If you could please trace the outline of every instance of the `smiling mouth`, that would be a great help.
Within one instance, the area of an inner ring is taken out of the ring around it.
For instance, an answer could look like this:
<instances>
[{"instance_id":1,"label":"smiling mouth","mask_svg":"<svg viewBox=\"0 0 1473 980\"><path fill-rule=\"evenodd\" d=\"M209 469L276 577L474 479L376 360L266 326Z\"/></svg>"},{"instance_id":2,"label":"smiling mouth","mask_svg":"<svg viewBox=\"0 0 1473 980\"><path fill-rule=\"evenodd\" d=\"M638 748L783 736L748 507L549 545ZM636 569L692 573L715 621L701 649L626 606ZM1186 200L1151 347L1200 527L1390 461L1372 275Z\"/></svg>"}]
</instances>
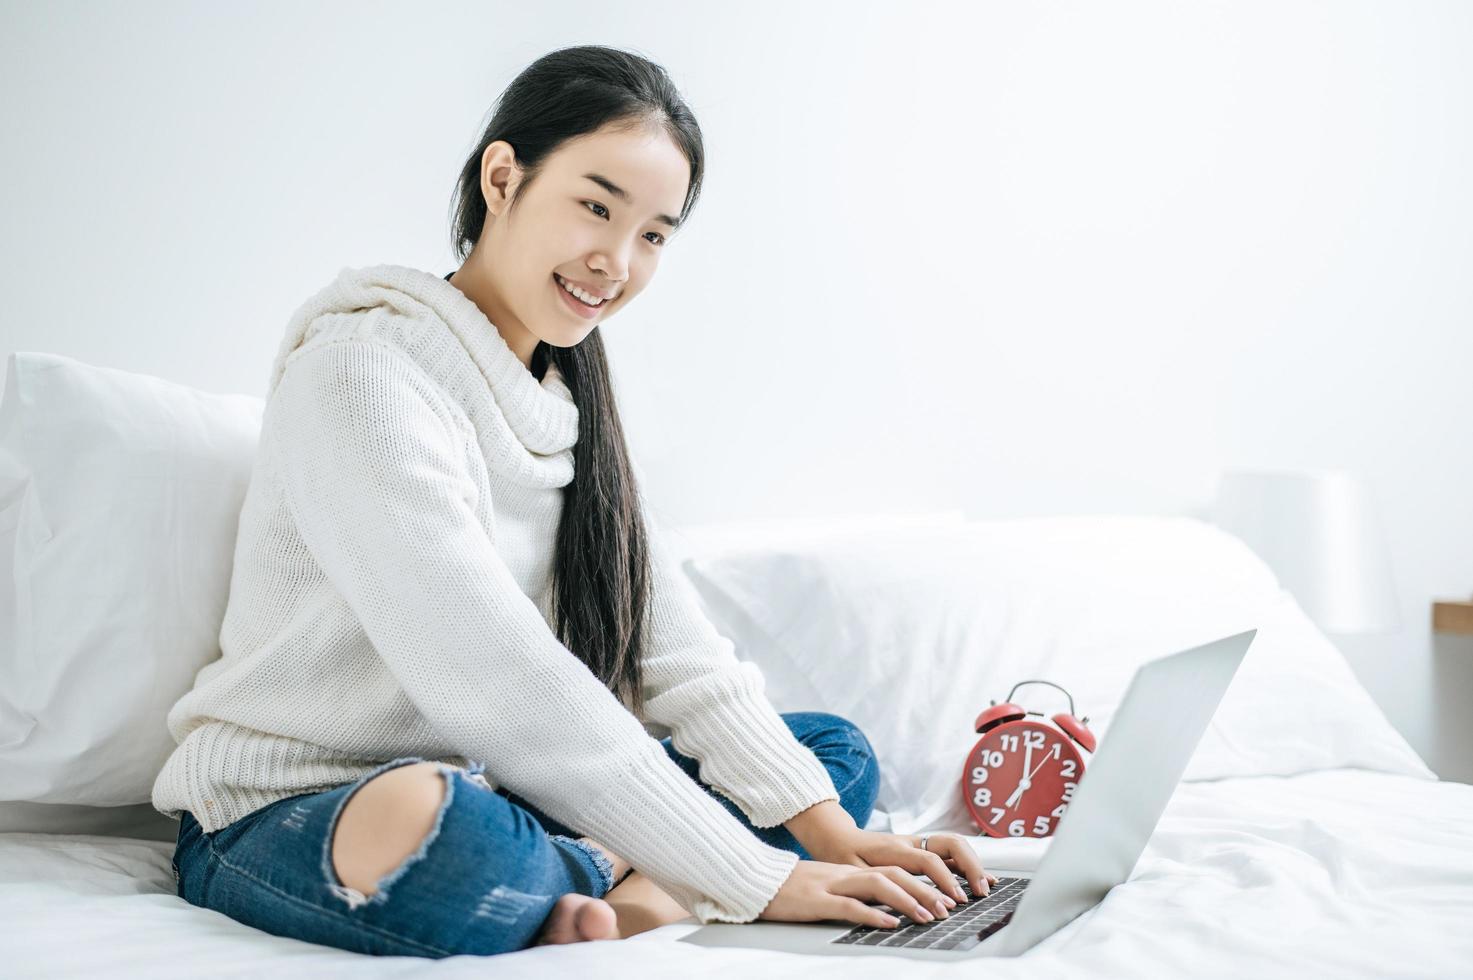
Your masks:
<instances>
[{"instance_id":1,"label":"smiling mouth","mask_svg":"<svg viewBox=\"0 0 1473 980\"><path fill-rule=\"evenodd\" d=\"M596 305L592 305L585 302L578 297L574 295L566 289L560 277L554 272L553 279L556 287L568 297L568 299L576 303L585 310L598 310L607 306L612 301L606 298Z\"/></svg>"}]
</instances>

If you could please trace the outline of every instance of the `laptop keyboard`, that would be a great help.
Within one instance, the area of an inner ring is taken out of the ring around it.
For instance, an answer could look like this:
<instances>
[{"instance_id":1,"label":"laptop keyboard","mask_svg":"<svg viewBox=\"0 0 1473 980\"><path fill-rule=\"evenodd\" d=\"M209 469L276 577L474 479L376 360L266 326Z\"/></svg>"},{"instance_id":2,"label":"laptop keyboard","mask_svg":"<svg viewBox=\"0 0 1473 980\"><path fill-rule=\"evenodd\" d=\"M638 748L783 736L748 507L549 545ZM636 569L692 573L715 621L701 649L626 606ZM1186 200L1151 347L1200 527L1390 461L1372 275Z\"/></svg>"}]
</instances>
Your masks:
<instances>
[{"instance_id":1,"label":"laptop keyboard","mask_svg":"<svg viewBox=\"0 0 1473 980\"><path fill-rule=\"evenodd\" d=\"M977 945L1008 922L1030 879L1000 876L987 895L974 900L968 882L958 874L955 879L970 901L950 909L948 918L921 923L887 905L877 906L900 919L899 925L888 928L857 926L830 942L843 944L924 949L967 950Z\"/></svg>"}]
</instances>

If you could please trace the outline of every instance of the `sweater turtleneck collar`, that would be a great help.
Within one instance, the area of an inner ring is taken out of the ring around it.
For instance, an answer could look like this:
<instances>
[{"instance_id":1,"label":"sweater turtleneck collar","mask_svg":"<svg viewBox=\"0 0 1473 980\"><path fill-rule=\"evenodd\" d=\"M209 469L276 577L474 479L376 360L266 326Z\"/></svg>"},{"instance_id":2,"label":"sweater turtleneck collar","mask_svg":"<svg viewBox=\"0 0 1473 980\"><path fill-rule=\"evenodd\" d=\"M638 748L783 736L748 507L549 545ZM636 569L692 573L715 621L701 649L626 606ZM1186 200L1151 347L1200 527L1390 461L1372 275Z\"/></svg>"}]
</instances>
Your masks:
<instances>
[{"instance_id":1,"label":"sweater turtleneck collar","mask_svg":"<svg viewBox=\"0 0 1473 980\"><path fill-rule=\"evenodd\" d=\"M362 268L343 268L329 285L302 305L293 315L273 366L270 390L275 390L290 354L318 332L344 333L345 326L335 314L364 313L380 308L394 315L382 325L348 324L348 333L370 328L405 349L462 405L475 428L487 462L528 486L564 486L572 480L572 450L578 435L578 409L558 367L550 361L540 383L477 305L444 277L395 264ZM402 318L427 330L409 331L392 326Z\"/></svg>"}]
</instances>

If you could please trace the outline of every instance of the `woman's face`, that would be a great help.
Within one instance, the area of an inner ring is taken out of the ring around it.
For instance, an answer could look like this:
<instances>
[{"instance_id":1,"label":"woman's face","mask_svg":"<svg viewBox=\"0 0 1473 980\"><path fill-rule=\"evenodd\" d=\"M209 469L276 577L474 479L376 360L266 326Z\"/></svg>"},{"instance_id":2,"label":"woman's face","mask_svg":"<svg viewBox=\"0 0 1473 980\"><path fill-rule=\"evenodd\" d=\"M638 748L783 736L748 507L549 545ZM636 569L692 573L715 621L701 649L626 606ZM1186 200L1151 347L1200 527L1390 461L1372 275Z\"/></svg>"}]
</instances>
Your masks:
<instances>
[{"instance_id":1,"label":"woman's face","mask_svg":"<svg viewBox=\"0 0 1473 980\"><path fill-rule=\"evenodd\" d=\"M522 178L511 145L501 140L489 145L482 157L482 190L489 206L484 233L458 276L468 283L451 280L477 303L526 365L539 339L559 348L577 345L594 327L631 302L651 280L672 234L688 189L691 166L682 152L664 131L605 129L567 142L548 157L538 178L525 188L515 210L508 211L509 198ZM564 288L564 282L581 288L596 307L580 301Z\"/></svg>"}]
</instances>

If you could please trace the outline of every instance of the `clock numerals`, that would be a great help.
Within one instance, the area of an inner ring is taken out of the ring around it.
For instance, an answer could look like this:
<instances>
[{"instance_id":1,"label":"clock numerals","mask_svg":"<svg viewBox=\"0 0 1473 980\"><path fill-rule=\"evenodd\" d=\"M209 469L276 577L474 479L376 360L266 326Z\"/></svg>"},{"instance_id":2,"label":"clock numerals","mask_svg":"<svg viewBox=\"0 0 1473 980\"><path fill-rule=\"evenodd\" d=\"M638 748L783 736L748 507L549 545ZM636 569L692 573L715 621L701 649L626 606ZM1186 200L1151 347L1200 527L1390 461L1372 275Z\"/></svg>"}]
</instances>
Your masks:
<instances>
[{"instance_id":1,"label":"clock numerals","mask_svg":"<svg viewBox=\"0 0 1473 980\"><path fill-rule=\"evenodd\" d=\"M1040 837L1049 835L1050 830L1050 818L1043 815L1037 815L1034 819L1032 835ZM1026 836L1028 832L1025 818L1017 818L1008 823L1008 832L1010 836ZM994 825L998 824L1004 815L1006 810L998 808L992 808L993 817L990 822ZM1062 804L1054 810L1052 815L1054 819L1061 819L1067 808L1067 804Z\"/></svg>"},{"instance_id":2,"label":"clock numerals","mask_svg":"<svg viewBox=\"0 0 1473 980\"><path fill-rule=\"evenodd\" d=\"M1042 749L1046 741L1045 734L1040 731L1027 731L1023 736L1024 742L1020 742L1020 736L1016 733L1003 734L999 739L1003 750L1013 754L1019 750L1020 744L1024 744L1036 750Z\"/></svg>"},{"instance_id":3,"label":"clock numerals","mask_svg":"<svg viewBox=\"0 0 1473 980\"><path fill-rule=\"evenodd\" d=\"M1050 831L1050 821L1048 816L1036 815L1032 830L1032 836L1039 837L1047 836ZM1009 836L1024 836L1028 834L1025 817L1012 820L1008 827ZM1056 808L1056 813L1064 808ZM994 819L993 823L998 822Z\"/></svg>"},{"instance_id":4,"label":"clock numerals","mask_svg":"<svg viewBox=\"0 0 1473 980\"><path fill-rule=\"evenodd\" d=\"M1042 838L1056 833L1077 791L1083 765L1065 742L1047 731L1023 725L1020 730L996 734L974 753L964 796L978 824L993 836L1028 837Z\"/></svg>"}]
</instances>

